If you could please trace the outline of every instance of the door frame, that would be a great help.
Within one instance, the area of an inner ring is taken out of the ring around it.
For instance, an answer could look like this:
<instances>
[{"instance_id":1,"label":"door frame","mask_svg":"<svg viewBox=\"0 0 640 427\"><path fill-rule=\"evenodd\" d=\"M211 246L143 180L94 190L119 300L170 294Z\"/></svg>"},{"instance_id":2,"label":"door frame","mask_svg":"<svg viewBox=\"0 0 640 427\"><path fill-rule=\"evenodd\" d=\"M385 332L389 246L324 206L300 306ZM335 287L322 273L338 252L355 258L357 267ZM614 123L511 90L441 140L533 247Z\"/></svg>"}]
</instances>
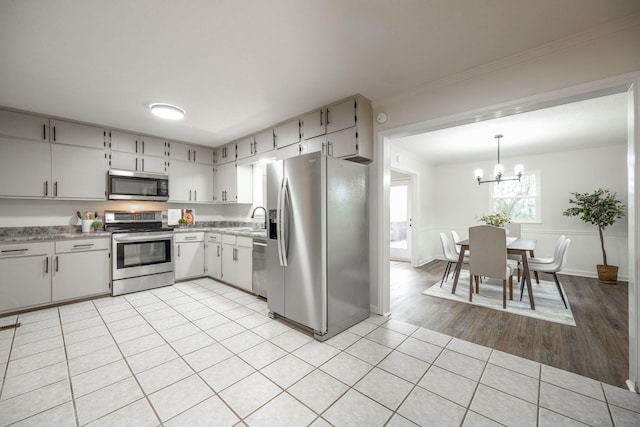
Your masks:
<instances>
[{"instance_id":1,"label":"door frame","mask_svg":"<svg viewBox=\"0 0 640 427\"><path fill-rule=\"evenodd\" d=\"M391 257L391 247L390 250L390 259L401 261L406 261L411 262L412 266L417 266L415 263L415 241L417 240L414 235L416 214L415 213L415 194L416 192L414 188L415 184L415 176L412 174L396 168L391 168L394 170L401 173L407 177L402 179L391 180L391 186L395 182L407 182L409 187L408 196L408 212L407 214L410 221L410 225L408 228L407 248L409 256L407 258L395 257Z\"/></svg>"},{"instance_id":2,"label":"door frame","mask_svg":"<svg viewBox=\"0 0 640 427\"><path fill-rule=\"evenodd\" d=\"M377 130L375 152L379 154L375 166L376 181L375 188L377 227L371 232L375 236L372 241L376 244L378 249L373 251L377 267L375 271L377 290L377 305L372 305L377 314L390 315L389 194L391 159L390 140L394 137L405 136L457 126L474 122L481 118L489 120L497 115L504 116L559 105L616 93L628 93L628 111L629 121L627 161L628 165L628 190L629 276L629 377L627 384L630 390L640 393L640 291L636 288L640 282L640 263L637 259L640 254L640 212L640 191L634 190L640 187L640 170L636 167L637 159L640 154L640 71L569 87L478 109L389 129Z\"/></svg>"}]
</instances>

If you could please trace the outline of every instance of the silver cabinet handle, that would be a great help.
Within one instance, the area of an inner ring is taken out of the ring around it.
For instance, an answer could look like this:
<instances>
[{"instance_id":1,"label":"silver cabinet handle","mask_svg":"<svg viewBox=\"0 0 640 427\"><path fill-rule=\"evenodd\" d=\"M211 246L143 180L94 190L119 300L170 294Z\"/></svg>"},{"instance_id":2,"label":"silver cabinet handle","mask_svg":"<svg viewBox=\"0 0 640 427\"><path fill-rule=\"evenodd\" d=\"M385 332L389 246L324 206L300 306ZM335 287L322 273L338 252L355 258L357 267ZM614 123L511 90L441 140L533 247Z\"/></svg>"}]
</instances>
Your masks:
<instances>
[{"instance_id":1,"label":"silver cabinet handle","mask_svg":"<svg viewBox=\"0 0 640 427\"><path fill-rule=\"evenodd\" d=\"M189 190L189 199L191 202L191 196L192 198L191 194L192 190Z\"/></svg>"},{"instance_id":2,"label":"silver cabinet handle","mask_svg":"<svg viewBox=\"0 0 640 427\"><path fill-rule=\"evenodd\" d=\"M144 159L143 157L141 161L142 165L142 171L145 171L144 160Z\"/></svg>"},{"instance_id":3,"label":"silver cabinet handle","mask_svg":"<svg viewBox=\"0 0 640 427\"><path fill-rule=\"evenodd\" d=\"M89 244L77 244L73 245L73 249L89 248L95 245L92 243Z\"/></svg>"},{"instance_id":4,"label":"silver cabinet handle","mask_svg":"<svg viewBox=\"0 0 640 427\"><path fill-rule=\"evenodd\" d=\"M180 245L177 245L177 256L180 257Z\"/></svg>"},{"instance_id":5,"label":"silver cabinet handle","mask_svg":"<svg viewBox=\"0 0 640 427\"><path fill-rule=\"evenodd\" d=\"M218 245L217 248L217 257L220 257L220 245Z\"/></svg>"},{"instance_id":6,"label":"silver cabinet handle","mask_svg":"<svg viewBox=\"0 0 640 427\"><path fill-rule=\"evenodd\" d=\"M188 150L188 161L191 161L191 150Z\"/></svg>"},{"instance_id":7,"label":"silver cabinet handle","mask_svg":"<svg viewBox=\"0 0 640 427\"><path fill-rule=\"evenodd\" d=\"M135 152L138 153L138 140L136 140L135 143Z\"/></svg>"},{"instance_id":8,"label":"silver cabinet handle","mask_svg":"<svg viewBox=\"0 0 640 427\"><path fill-rule=\"evenodd\" d=\"M142 154L146 153L145 152L145 143L143 139L142 144Z\"/></svg>"},{"instance_id":9,"label":"silver cabinet handle","mask_svg":"<svg viewBox=\"0 0 640 427\"><path fill-rule=\"evenodd\" d=\"M45 259L45 274L48 274L49 270L49 259L48 255Z\"/></svg>"},{"instance_id":10,"label":"silver cabinet handle","mask_svg":"<svg viewBox=\"0 0 640 427\"><path fill-rule=\"evenodd\" d=\"M184 240L193 240L197 238L197 236L186 236L185 235Z\"/></svg>"},{"instance_id":11,"label":"silver cabinet handle","mask_svg":"<svg viewBox=\"0 0 640 427\"><path fill-rule=\"evenodd\" d=\"M58 183L56 180L54 183L54 196L58 197Z\"/></svg>"},{"instance_id":12,"label":"silver cabinet handle","mask_svg":"<svg viewBox=\"0 0 640 427\"><path fill-rule=\"evenodd\" d=\"M49 180L45 181L44 190L44 195L47 196L48 196L48 181Z\"/></svg>"},{"instance_id":13,"label":"silver cabinet handle","mask_svg":"<svg viewBox=\"0 0 640 427\"><path fill-rule=\"evenodd\" d=\"M46 124L43 124L43 140L46 140Z\"/></svg>"},{"instance_id":14,"label":"silver cabinet handle","mask_svg":"<svg viewBox=\"0 0 640 427\"><path fill-rule=\"evenodd\" d=\"M194 190L194 201L197 201L197 190ZM195 159L195 156L194 157Z\"/></svg>"},{"instance_id":15,"label":"silver cabinet handle","mask_svg":"<svg viewBox=\"0 0 640 427\"><path fill-rule=\"evenodd\" d=\"M196 159L196 150L193 150L193 160L195 163Z\"/></svg>"},{"instance_id":16,"label":"silver cabinet handle","mask_svg":"<svg viewBox=\"0 0 640 427\"><path fill-rule=\"evenodd\" d=\"M55 272L57 273L59 270L59 258L57 255L55 258Z\"/></svg>"},{"instance_id":17,"label":"silver cabinet handle","mask_svg":"<svg viewBox=\"0 0 640 427\"><path fill-rule=\"evenodd\" d=\"M135 170L138 171L138 158L136 158L135 161Z\"/></svg>"},{"instance_id":18,"label":"silver cabinet handle","mask_svg":"<svg viewBox=\"0 0 640 427\"><path fill-rule=\"evenodd\" d=\"M320 110L320 124L321 126L324 125L323 120L323 110Z\"/></svg>"},{"instance_id":19,"label":"silver cabinet handle","mask_svg":"<svg viewBox=\"0 0 640 427\"><path fill-rule=\"evenodd\" d=\"M28 248L22 248L24 249L19 249L3 250L0 252L5 253L18 253L27 252L28 250Z\"/></svg>"}]
</instances>

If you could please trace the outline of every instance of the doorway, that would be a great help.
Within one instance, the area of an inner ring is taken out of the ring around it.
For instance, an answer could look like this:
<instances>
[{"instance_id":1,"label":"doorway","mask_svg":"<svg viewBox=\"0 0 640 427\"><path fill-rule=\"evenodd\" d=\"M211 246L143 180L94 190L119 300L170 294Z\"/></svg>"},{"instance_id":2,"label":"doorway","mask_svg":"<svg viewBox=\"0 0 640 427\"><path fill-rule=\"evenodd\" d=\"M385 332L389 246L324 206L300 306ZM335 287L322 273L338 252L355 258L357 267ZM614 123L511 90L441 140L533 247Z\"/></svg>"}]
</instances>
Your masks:
<instances>
[{"instance_id":1,"label":"doorway","mask_svg":"<svg viewBox=\"0 0 640 427\"><path fill-rule=\"evenodd\" d=\"M410 262L412 259L412 248L413 188L413 181L411 176L392 169L392 177L390 189L390 257L393 260Z\"/></svg>"}]
</instances>

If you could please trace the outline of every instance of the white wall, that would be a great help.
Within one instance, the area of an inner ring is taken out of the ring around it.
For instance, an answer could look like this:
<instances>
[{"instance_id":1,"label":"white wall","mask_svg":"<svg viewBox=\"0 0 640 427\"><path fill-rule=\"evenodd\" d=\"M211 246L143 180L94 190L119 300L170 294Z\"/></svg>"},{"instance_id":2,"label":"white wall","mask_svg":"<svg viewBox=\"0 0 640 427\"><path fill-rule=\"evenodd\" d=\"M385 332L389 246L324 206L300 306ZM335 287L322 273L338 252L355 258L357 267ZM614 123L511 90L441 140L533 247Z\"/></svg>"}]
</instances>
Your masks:
<instances>
[{"instance_id":1,"label":"white wall","mask_svg":"<svg viewBox=\"0 0 640 427\"><path fill-rule=\"evenodd\" d=\"M617 145L580 150L503 159L504 165L524 164L527 170L540 171L542 223L522 224L522 236L538 241L536 255L552 255L557 236L564 234L572 240L564 273L592 277L596 277L595 265L602 263L599 239L596 227L585 223L574 217L565 217L561 213L569 207L568 200L571 192L590 192L598 188L608 188L617 193L623 203L627 205L627 186L626 167L627 155L625 141L617 141ZM430 202L435 206L434 229L428 245L431 257L442 258L442 252L437 233L454 229L463 237L467 237L468 226L478 225L477 217L490 212L491 184L478 185L473 176L473 171L477 166L491 171L494 163L487 161L440 165L433 169L438 179L434 181L433 198ZM621 280L626 280L628 271L627 243L627 219L624 218L605 230L605 243L609 264L620 266L619 275Z\"/></svg>"},{"instance_id":2,"label":"white wall","mask_svg":"<svg viewBox=\"0 0 640 427\"><path fill-rule=\"evenodd\" d=\"M417 264L421 265L433 259L433 255L429 249L429 239L434 220L435 205L431 202L435 197L433 193L434 189L431 178L433 167L427 162L413 154L391 145L391 167L398 170L411 173L415 176L415 181L413 191L413 209L414 215L412 223L412 228L414 243L413 247L417 249L417 254L412 254L412 258L417 259Z\"/></svg>"}]
</instances>

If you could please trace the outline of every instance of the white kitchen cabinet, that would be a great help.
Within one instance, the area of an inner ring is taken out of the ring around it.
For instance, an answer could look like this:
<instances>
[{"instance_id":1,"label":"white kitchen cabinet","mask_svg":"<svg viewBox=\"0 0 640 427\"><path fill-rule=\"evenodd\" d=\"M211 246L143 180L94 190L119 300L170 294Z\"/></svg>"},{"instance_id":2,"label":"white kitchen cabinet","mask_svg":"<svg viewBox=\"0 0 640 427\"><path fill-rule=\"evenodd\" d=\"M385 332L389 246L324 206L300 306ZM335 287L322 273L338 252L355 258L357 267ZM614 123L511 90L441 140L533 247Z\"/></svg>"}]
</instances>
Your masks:
<instances>
[{"instance_id":1,"label":"white kitchen cabinet","mask_svg":"<svg viewBox=\"0 0 640 427\"><path fill-rule=\"evenodd\" d=\"M222 234L218 233L206 233L205 238L206 243L205 246L205 260L206 270L205 272L207 276L218 280L222 280Z\"/></svg>"},{"instance_id":2,"label":"white kitchen cabinet","mask_svg":"<svg viewBox=\"0 0 640 427\"><path fill-rule=\"evenodd\" d=\"M213 167L212 165L181 161L175 160L171 160L169 170L169 196L171 202L213 202L214 198L214 184Z\"/></svg>"},{"instance_id":3,"label":"white kitchen cabinet","mask_svg":"<svg viewBox=\"0 0 640 427\"><path fill-rule=\"evenodd\" d=\"M240 140L236 141L236 159L238 160L246 158L253 156L254 152L253 145L254 147L254 136L244 138Z\"/></svg>"},{"instance_id":4,"label":"white kitchen cabinet","mask_svg":"<svg viewBox=\"0 0 640 427\"><path fill-rule=\"evenodd\" d=\"M276 150L275 156L276 160L281 160L297 156L303 154L305 143L302 142L298 143L292 144L282 148Z\"/></svg>"},{"instance_id":5,"label":"white kitchen cabinet","mask_svg":"<svg viewBox=\"0 0 640 427\"><path fill-rule=\"evenodd\" d=\"M349 128L356 126L357 115L356 111L357 107L357 102L355 98L352 98L327 107L326 112L326 132L327 134Z\"/></svg>"},{"instance_id":6,"label":"white kitchen cabinet","mask_svg":"<svg viewBox=\"0 0 640 427\"><path fill-rule=\"evenodd\" d=\"M274 136L273 129L269 129L255 135L254 139L253 152L254 155L258 155L274 150Z\"/></svg>"},{"instance_id":7,"label":"white kitchen cabinet","mask_svg":"<svg viewBox=\"0 0 640 427\"><path fill-rule=\"evenodd\" d=\"M295 119L279 125L274 128L274 144L277 149L281 149L288 146L292 144L299 143L301 139L300 131L301 132L299 119Z\"/></svg>"},{"instance_id":8,"label":"white kitchen cabinet","mask_svg":"<svg viewBox=\"0 0 640 427\"><path fill-rule=\"evenodd\" d=\"M222 203L253 203L253 165L236 165L235 162L217 166L216 175L217 181L216 188L217 188L215 196L217 202Z\"/></svg>"},{"instance_id":9,"label":"white kitchen cabinet","mask_svg":"<svg viewBox=\"0 0 640 427\"><path fill-rule=\"evenodd\" d=\"M226 164L235 161L237 157L237 152L236 141L226 144L222 146L217 148L217 152L216 161L218 165Z\"/></svg>"},{"instance_id":10,"label":"white kitchen cabinet","mask_svg":"<svg viewBox=\"0 0 640 427\"><path fill-rule=\"evenodd\" d=\"M214 152L213 148L198 146L175 142L170 142L168 146L169 150L168 150L170 159L174 160L190 162L212 165L214 164Z\"/></svg>"},{"instance_id":11,"label":"white kitchen cabinet","mask_svg":"<svg viewBox=\"0 0 640 427\"><path fill-rule=\"evenodd\" d=\"M90 148L105 149L105 132L103 128L75 123L68 122L57 120L50 120L50 127L49 138L52 143L56 143L87 147Z\"/></svg>"},{"instance_id":12,"label":"white kitchen cabinet","mask_svg":"<svg viewBox=\"0 0 640 427\"><path fill-rule=\"evenodd\" d=\"M167 161L166 157L167 147L167 142L161 139L131 134L118 131L109 132L110 144L109 164L111 169L115 169L157 173L166 173L167 169Z\"/></svg>"},{"instance_id":13,"label":"white kitchen cabinet","mask_svg":"<svg viewBox=\"0 0 640 427\"><path fill-rule=\"evenodd\" d=\"M53 251L53 243L46 242L42 243L12 243L0 245L0 313L31 307L51 302L51 266L50 256Z\"/></svg>"},{"instance_id":14,"label":"white kitchen cabinet","mask_svg":"<svg viewBox=\"0 0 640 427\"><path fill-rule=\"evenodd\" d=\"M52 264L53 273L51 285L51 294L53 302L110 293L110 238L102 238L59 241L55 242L55 253Z\"/></svg>"},{"instance_id":15,"label":"white kitchen cabinet","mask_svg":"<svg viewBox=\"0 0 640 427\"><path fill-rule=\"evenodd\" d=\"M358 155L360 142L357 128L348 128L343 130L327 135L327 154L333 157L342 158L350 158Z\"/></svg>"},{"instance_id":16,"label":"white kitchen cabinet","mask_svg":"<svg viewBox=\"0 0 640 427\"><path fill-rule=\"evenodd\" d=\"M252 258L253 242L252 238L227 234L223 234L222 239L223 244L222 257L222 277L225 282L252 292Z\"/></svg>"},{"instance_id":17,"label":"white kitchen cabinet","mask_svg":"<svg viewBox=\"0 0 640 427\"><path fill-rule=\"evenodd\" d=\"M321 108L302 117L301 122L301 126L303 139L309 139L326 133L326 108Z\"/></svg>"},{"instance_id":18,"label":"white kitchen cabinet","mask_svg":"<svg viewBox=\"0 0 640 427\"><path fill-rule=\"evenodd\" d=\"M11 137L28 139L36 141L48 141L48 133L49 119L44 117L4 110L0 110L0 135Z\"/></svg>"},{"instance_id":19,"label":"white kitchen cabinet","mask_svg":"<svg viewBox=\"0 0 640 427\"><path fill-rule=\"evenodd\" d=\"M196 277L200 277L204 276L205 270L205 253L204 232L189 232L185 233L176 233L174 238L175 240L175 279L179 280Z\"/></svg>"},{"instance_id":20,"label":"white kitchen cabinet","mask_svg":"<svg viewBox=\"0 0 640 427\"><path fill-rule=\"evenodd\" d=\"M42 198L52 191L51 176L50 143L41 141L21 140L13 138L6 138L0 137L0 197L11 197Z\"/></svg>"},{"instance_id":21,"label":"white kitchen cabinet","mask_svg":"<svg viewBox=\"0 0 640 427\"><path fill-rule=\"evenodd\" d=\"M59 144L51 144L51 170L52 190L49 190L49 195L56 198L77 199L93 199L104 200L106 196L106 161L103 149L99 149Z\"/></svg>"}]
</instances>

